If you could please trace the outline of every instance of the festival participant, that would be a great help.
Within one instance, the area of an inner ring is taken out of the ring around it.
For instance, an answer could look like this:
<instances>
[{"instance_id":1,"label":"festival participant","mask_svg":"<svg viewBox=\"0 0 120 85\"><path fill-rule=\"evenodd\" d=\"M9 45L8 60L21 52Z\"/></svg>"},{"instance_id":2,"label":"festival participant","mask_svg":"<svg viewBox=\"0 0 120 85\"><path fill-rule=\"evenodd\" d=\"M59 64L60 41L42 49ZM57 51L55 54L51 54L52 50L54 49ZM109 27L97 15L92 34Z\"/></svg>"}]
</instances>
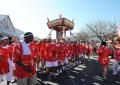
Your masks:
<instances>
[{"instance_id":1,"label":"festival participant","mask_svg":"<svg viewBox=\"0 0 120 85\"><path fill-rule=\"evenodd\" d=\"M45 55L46 51L46 39L44 39L40 41L39 44L39 56L40 54L39 58L40 56L39 60L40 58L40 63L41 67L45 68L46 66L45 67L46 57Z\"/></svg>"},{"instance_id":2,"label":"festival participant","mask_svg":"<svg viewBox=\"0 0 120 85\"><path fill-rule=\"evenodd\" d=\"M33 48L30 46L32 41L33 41L34 38L32 33L30 32L26 32L24 35L24 40L23 40L20 42L16 43L16 44L13 57L13 61L15 64L15 69L16 67L15 71L15 75L17 78L17 85L35 85L36 83L36 69L34 65L34 58L33 54L34 54L32 50Z\"/></svg>"},{"instance_id":3,"label":"festival participant","mask_svg":"<svg viewBox=\"0 0 120 85\"><path fill-rule=\"evenodd\" d=\"M70 43L67 44L67 48L68 50L67 51L68 61L70 64L71 54L71 48Z\"/></svg>"},{"instance_id":4,"label":"festival participant","mask_svg":"<svg viewBox=\"0 0 120 85\"><path fill-rule=\"evenodd\" d=\"M43 49L40 50L45 52L42 53L43 57L43 60L44 58L46 68L46 72L49 74L51 70L52 64L49 59L50 56L53 54L50 52L50 41L47 39L45 39L45 43L43 45ZM51 55L49 54L51 53Z\"/></svg>"},{"instance_id":5,"label":"festival participant","mask_svg":"<svg viewBox=\"0 0 120 85\"><path fill-rule=\"evenodd\" d=\"M51 45L53 49L52 52L53 54L52 58L53 56L53 62L52 60L53 64L52 66L54 70L52 71L56 73L58 65L58 61L57 50L58 50L56 44L55 40L53 40L51 44Z\"/></svg>"},{"instance_id":6,"label":"festival participant","mask_svg":"<svg viewBox=\"0 0 120 85\"><path fill-rule=\"evenodd\" d=\"M75 64L76 59L77 57L77 48L76 44L77 44L75 40L73 43L73 64L74 62L73 67Z\"/></svg>"},{"instance_id":7,"label":"festival participant","mask_svg":"<svg viewBox=\"0 0 120 85\"><path fill-rule=\"evenodd\" d=\"M74 62L74 43L72 41L70 46L72 47L70 47L71 53L71 65L74 66L75 65Z\"/></svg>"},{"instance_id":8,"label":"festival participant","mask_svg":"<svg viewBox=\"0 0 120 85\"><path fill-rule=\"evenodd\" d=\"M114 58L115 62L113 70L113 75L117 75L118 73L119 68L118 70L120 62L120 37L119 37L117 38L116 38L113 46L114 48Z\"/></svg>"},{"instance_id":9,"label":"festival participant","mask_svg":"<svg viewBox=\"0 0 120 85\"><path fill-rule=\"evenodd\" d=\"M10 58L8 60L10 72L9 73L11 76L12 81L10 82L15 83L17 82L16 78L14 74L15 67L15 63L13 63L13 56L15 48L16 43L20 40L17 39L19 38L11 37L9 42L10 52Z\"/></svg>"},{"instance_id":10,"label":"festival participant","mask_svg":"<svg viewBox=\"0 0 120 85\"><path fill-rule=\"evenodd\" d=\"M83 55L82 50L82 43L80 41L79 48L79 57L82 58L82 53Z\"/></svg>"},{"instance_id":11,"label":"festival participant","mask_svg":"<svg viewBox=\"0 0 120 85\"><path fill-rule=\"evenodd\" d=\"M57 56L59 65L58 69L58 73L62 73L62 65L65 63L63 63L65 58L65 54L63 41L59 41L61 42L58 42L57 49L58 49L56 53L58 54L56 54Z\"/></svg>"},{"instance_id":12,"label":"festival participant","mask_svg":"<svg viewBox=\"0 0 120 85\"><path fill-rule=\"evenodd\" d=\"M108 48L106 42L103 41L101 44L102 45L98 48L97 52L99 57L98 56L98 60L102 67L103 73L102 72L103 78L104 82L106 79L107 74L108 70L108 67L110 60L108 56L110 55L108 54L112 54L112 52L110 48Z\"/></svg>"},{"instance_id":13,"label":"festival participant","mask_svg":"<svg viewBox=\"0 0 120 85\"><path fill-rule=\"evenodd\" d=\"M68 60L70 56L69 49L69 44L67 42L65 45L65 57L64 62L66 65L70 62Z\"/></svg>"},{"instance_id":14,"label":"festival participant","mask_svg":"<svg viewBox=\"0 0 120 85\"><path fill-rule=\"evenodd\" d=\"M81 42L79 46L79 52L80 62L81 64L82 60L83 62L86 54L86 48L85 43Z\"/></svg>"},{"instance_id":15,"label":"festival participant","mask_svg":"<svg viewBox=\"0 0 120 85\"><path fill-rule=\"evenodd\" d=\"M49 39L47 44L46 42L46 48L45 57L46 55L45 59L46 63L46 67L48 68L50 72L53 72L54 71L54 67L58 66L58 61L56 61L56 45L50 40Z\"/></svg>"},{"instance_id":16,"label":"festival participant","mask_svg":"<svg viewBox=\"0 0 120 85\"><path fill-rule=\"evenodd\" d=\"M92 52L93 49L91 45L90 44L89 42L86 47L86 54L89 60L90 58L90 57L93 51Z\"/></svg>"},{"instance_id":17,"label":"festival participant","mask_svg":"<svg viewBox=\"0 0 120 85\"><path fill-rule=\"evenodd\" d=\"M10 41L9 46L10 50L9 48L10 54L8 59L9 67L9 72L10 70L9 75L11 78L11 82L13 83L17 82L16 81L14 74L15 67L15 63L13 63L13 52L15 47L15 43L18 41L14 38L11 38L11 43Z\"/></svg>"},{"instance_id":18,"label":"festival participant","mask_svg":"<svg viewBox=\"0 0 120 85\"><path fill-rule=\"evenodd\" d=\"M1 37L0 44L0 82L2 80L4 75L5 75L5 79L7 80L7 85L9 85L12 79L12 75L10 73L9 65L8 60L10 56L10 51L11 51L8 44L9 44L8 41L8 37L3 37L2 39Z\"/></svg>"},{"instance_id":19,"label":"festival participant","mask_svg":"<svg viewBox=\"0 0 120 85\"><path fill-rule=\"evenodd\" d=\"M37 40L33 40L30 45L30 48L32 48L31 51L32 51L32 55L34 58L34 65L36 68L37 69L39 62L38 64L39 60L39 49Z\"/></svg>"},{"instance_id":20,"label":"festival participant","mask_svg":"<svg viewBox=\"0 0 120 85\"><path fill-rule=\"evenodd\" d=\"M77 42L76 49L76 60L77 58L76 63L77 64L81 63L80 58L80 47L79 49L80 44L81 43Z\"/></svg>"},{"instance_id":21,"label":"festival participant","mask_svg":"<svg viewBox=\"0 0 120 85\"><path fill-rule=\"evenodd\" d=\"M68 66L71 65L72 59L71 61L72 57L72 49L71 44L72 43L68 42L66 48L65 46L66 50L66 54L65 54L68 60L65 62L68 63Z\"/></svg>"}]
</instances>

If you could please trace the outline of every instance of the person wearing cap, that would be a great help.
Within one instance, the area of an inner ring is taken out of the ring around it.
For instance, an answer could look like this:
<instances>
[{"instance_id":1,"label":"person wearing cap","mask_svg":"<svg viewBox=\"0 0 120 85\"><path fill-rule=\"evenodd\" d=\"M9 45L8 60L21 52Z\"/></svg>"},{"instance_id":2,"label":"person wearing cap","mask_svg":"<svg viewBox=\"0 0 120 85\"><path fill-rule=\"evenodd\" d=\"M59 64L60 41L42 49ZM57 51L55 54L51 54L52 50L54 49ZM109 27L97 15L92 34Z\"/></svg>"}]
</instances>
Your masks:
<instances>
[{"instance_id":1,"label":"person wearing cap","mask_svg":"<svg viewBox=\"0 0 120 85\"><path fill-rule=\"evenodd\" d=\"M112 50L108 47L106 42L104 40L101 44L101 45L98 49L97 51L98 55L98 60L101 65L103 71L102 76L103 74L103 81L106 81L107 78L106 78L108 71L108 66L110 62L110 60L108 56L110 55L108 54L112 54Z\"/></svg>"},{"instance_id":2,"label":"person wearing cap","mask_svg":"<svg viewBox=\"0 0 120 85\"><path fill-rule=\"evenodd\" d=\"M11 80L12 80L12 75L10 73L9 63L8 60L10 56L10 51L11 51L9 46L8 43L9 45L8 41L8 37L2 37L0 40L0 82L2 80L4 75L5 75L5 80L7 81L7 85L9 85Z\"/></svg>"},{"instance_id":3,"label":"person wearing cap","mask_svg":"<svg viewBox=\"0 0 120 85\"><path fill-rule=\"evenodd\" d=\"M17 78L17 85L35 85L37 81L36 80L36 69L34 65L34 58L36 58L32 55L34 55L33 50L35 48L32 48L31 43L33 41L34 37L32 33L30 32L26 32L24 35L24 40L21 41L16 44L13 57L13 61L15 64L15 69L16 67L15 71L15 75Z\"/></svg>"}]
</instances>

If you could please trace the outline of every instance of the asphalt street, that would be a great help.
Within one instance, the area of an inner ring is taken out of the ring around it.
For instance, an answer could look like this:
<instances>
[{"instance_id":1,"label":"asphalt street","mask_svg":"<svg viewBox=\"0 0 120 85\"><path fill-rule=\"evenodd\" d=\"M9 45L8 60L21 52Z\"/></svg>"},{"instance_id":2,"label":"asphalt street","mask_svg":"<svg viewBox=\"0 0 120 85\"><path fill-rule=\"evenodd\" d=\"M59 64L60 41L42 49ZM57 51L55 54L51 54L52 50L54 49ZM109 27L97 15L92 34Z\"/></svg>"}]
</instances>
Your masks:
<instances>
[{"instance_id":1,"label":"asphalt street","mask_svg":"<svg viewBox=\"0 0 120 85\"><path fill-rule=\"evenodd\" d=\"M102 70L100 65L97 61L95 56L93 57L89 61L86 59L81 63L73 67L74 68L64 70L63 73L50 78L48 78L48 75L44 73L42 75L41 72L39 72L37 73L38 77L37 79L38 81L38 85L120 85L120 82L117 82L120 78L119 76L113 76L112 73L112 69L113 61L111 60L109 71L107 76L107 80L105 83L102 79ZM0 85L6 85L6 82L1 82ZM15 83L13 84L9 84L12 85L18 85Z\"/></svg>"},{"instance_id":2,"label":"asphalt street","mask_svg":"<svg viewBox=\"0 0 120 85\"><path fill-rule=\"evenodd\" d=\"M111 62L109 67L109 71L107 77L107 81L105 82L103 81L102 74L102 70L100 65L97 60L97 56L96 56L92 57L92 58L89 62L86 58L81 64L77 65L70 70L70 69L65 70L63 73L54 78L50 81L49 80L46 74L41 75L41 74L38 73L38 75L42 82L41 83L40 81L41 85L120 85L120 82L117 82L120 78L119 76L113 76L112 73L113 61L111 58Z\"/></svg>"}]
</instances>

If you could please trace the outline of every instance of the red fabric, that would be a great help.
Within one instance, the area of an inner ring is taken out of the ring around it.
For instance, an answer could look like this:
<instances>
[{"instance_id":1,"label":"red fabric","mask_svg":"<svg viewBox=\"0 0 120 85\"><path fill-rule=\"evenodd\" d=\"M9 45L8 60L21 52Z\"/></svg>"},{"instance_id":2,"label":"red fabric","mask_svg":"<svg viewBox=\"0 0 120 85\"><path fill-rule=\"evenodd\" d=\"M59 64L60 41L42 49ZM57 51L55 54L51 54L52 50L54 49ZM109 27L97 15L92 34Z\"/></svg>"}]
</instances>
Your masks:
<instances>
[{"instance_id":1,"label":"red fabric","mask_svg":"<svg viewBox=\"0 0 120 85\"><path fill-rule=\"evenodd\" d=\"M115 50L114 52L115 56L114 59L116 60L120 60L120 50Z\"/></svg>"},{"instance_id":2,"label":"red fabric","mask_svg":"<svg viewBox=\"0 0 120 85\"><path fill-rule=\"evenodd\" d=\"M108 59L109 54L112 54L112 52L110 48L104 46L100 46L100 47L97 51L99 57L98 60L102 65L108 65L110 61L109 57Z\"/></svg>"},{"instance_id":3,"label":"red fabric","mask_svg":"<svg viewBox=\"0 0 120 85\"><path fill-rule=\"evenodd\" d=\"M69 44L66 44L65 47L65 57L70 57L70 53Z\"/></svg>"},{"instance_id":4,"label":"red fabric","mask_svg":"<svg viewBox=\"0 0 120 85\"><path fill-rule=\"evenodd\" d=\"M91 45L88 45L86 49L86 53L89 57L92 53L92 49L93 50Z\"/></svg>"},{"instance_id":5,"label":"red fabric","mask_svg":"<svg viewBox=\"0 0 120 85\"><path fill-rule=\"evenodd\" d=\"M32 54L33 57L34 55L34 58L37 58L39 54L39 48L37 43L32 42L30 45L31 50Z\"/></svg>"},{"instance_id":6,"label":"red fabric","mask_svg":"<svg viewBox=\"0 0 120 85\"><path fill-rule=\"evenodd\" d=\"M27 55L25 56L21 54L23 54L22 51L22 47L20 43L17 43L16 47L15 45L15 49L13 59L14 63L17 63L15 62L20 61L24 64L32 69L32 73L29 73L27 72L21 67L16 64L15 67L16 67L15 72L16 77L19 79L29 77L35 74L36 72L36 70L34 64L34 56L32 55L34 55L32 51L34 48L33 49L31 45L30 47L31 51L31 55Z\"/></svg>"},{"instance_id":7,"label":"red fabric","mask_svg":"<svg viewBox=\"0 0 120 85\"><path fill-rule=\"evenodd\" d=\"M58 59L59 61L63 61L65 57L65 52L63 43L62 45L61 43L58 47L58 52L57 50L58 55Z\"/></svg>"},{"instance_id":8,"label":"red fabric","mask_svg":"<svg viewBox=\"0 0 120 85\"><path fill-rule=\"evenodd\" d=\"M40 42L39 47L40 59L43 60L47 59L45 57L45 43L41 43Z\"/></svg>"},{"instance_id":9,"label":"red fabric","mask_svg":"<svg viewBox=\"0 0 120 85\"><path fill-rule=\"evenodd\" d=\"M76 57L77 53L77 49L75 44L73 44L73 57Z\"/></svg>"},{"instance_id":10,"label":"red fabric","mask_svg":"<svg viewBox=\"0 0 120 85\"><path fill-rule=\"evenodd\" d=\"M74 49L73 44L70 44L70 45L71 57L73 57L74 53Z\"/></svg>"},{"instance_id":11,"label":"red fabric","mask_svg":"<svg viewBox=\"0 0 120 85\"><path fill-rule=\"evenodd\" d=\"M71 57L71 46L69 44L68 49L68 57Z\"/></svg>"},{"instance_id":12,"label":"red fabric","mask_svg":"<svg viewBox=\"0 0 120 85\"><path fill-rule=\"evenodd\" d=\"M80 48L80 54L83 53L87 52L86 51L86 49L85 45L81 44L79 48Z\"/></svg>"},{"instance_id":13,"label":"red fabric","mask_svg":"<svg viewBox=\"0 0 120 85\"><path fill-rule=\"evenodd\" d=\"M56 59L56 45L54 44L49 44L46 46L45 53L45 60L48 61L55 61Z\"/></svg>"},{"instance_id":14,"label":"red fabric","mask_svg":"<svg viewBox=\"0 0 120 85\"><path fill-rule=\"evenodd\" d=\"M5 74L9 72L9 67L8 60L10 51L9 47L7 48L0 47L0 74Z\"/></svg>"},{"instance_id":15,"label":"red fabric","mask_svg":"<svg viewBox=\"0 0 120 85\"><path fill-rule=\"evenodd\" d=\"M64 47L65 58L66 57L71 57L72 53L72 51L71 53L72 49L70 45L71 44L66 44Z\"/></svg>"},{"instance_id":16,"label":"red fabric","mask_svg":"<svg viewBox=\"0 0 120 85\"><path fill-rule=\"evenodd\" d=\"M79 54L79 52L80 48L79 50L79 45L76 45L76 57L79 57L80 52Z\"/></svg>"},{"instance_id":17,"label":"red fabric","mask_svg":"<svg viewBox=\"0 0 120 85\"><path fill-rule=\"evenodd\" d=\"M10 51L9 49L10 54L8 55L10 55L9 58L12 59L13 53L13 48L15 47L15 43L14 43L10 45L9 46Z\"/></svg>"},{"instance_id":18,"label":"red fabric","mask_svg":"<svg viewBox=\"0 0 120 85\"><path fill-rule=\"evenodd\" d=\"M116 60L120 60L120 48L119 50L120 44L118 43L117 43L113 46L114 48L114 55L115 53L114 58Z\"/></svg>"}]
</instances>

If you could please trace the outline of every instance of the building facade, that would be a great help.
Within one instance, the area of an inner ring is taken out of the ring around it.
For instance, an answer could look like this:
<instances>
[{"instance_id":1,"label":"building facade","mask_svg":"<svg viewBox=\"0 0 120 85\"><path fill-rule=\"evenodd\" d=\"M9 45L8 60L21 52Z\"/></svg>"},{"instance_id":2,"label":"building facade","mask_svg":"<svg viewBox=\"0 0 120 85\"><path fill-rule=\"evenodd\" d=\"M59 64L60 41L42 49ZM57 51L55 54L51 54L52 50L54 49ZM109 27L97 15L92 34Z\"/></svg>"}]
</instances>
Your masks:
<instances>
[{"instance_id":1,"label":"building facade","mask_svg":"<svg viewBox=\"0 0 120 85\"><path fill-rule=\"evenodd\" d=\"M0 36L7 36L7 37L11 36L19 38L23 33L24 35L24 32L18 29L14 28L14 27L9 16L7 15L0 15Z\"/></svg>"}]
</instances>

